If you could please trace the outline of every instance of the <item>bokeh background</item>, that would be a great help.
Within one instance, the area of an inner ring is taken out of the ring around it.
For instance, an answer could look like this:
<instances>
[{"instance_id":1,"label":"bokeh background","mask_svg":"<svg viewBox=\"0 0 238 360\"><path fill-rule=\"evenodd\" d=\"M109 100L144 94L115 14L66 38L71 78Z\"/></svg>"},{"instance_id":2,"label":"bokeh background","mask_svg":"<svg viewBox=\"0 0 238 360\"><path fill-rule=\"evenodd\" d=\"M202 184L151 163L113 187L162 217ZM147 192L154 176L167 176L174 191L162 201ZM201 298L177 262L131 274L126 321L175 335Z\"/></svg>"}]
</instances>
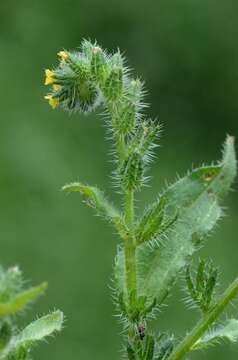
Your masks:
<instances>
[{"instance_id":1,"label":"bokeh background","mask_svg":"<svg viewBox=\"0 0 238 360\"><path fill-rule=\"evenodd\" d=\"M118 336L120 328L113 316L114 311L109 290L112 267L117 241L111 229L82 204L78 194L68 196L59 190L65 182L80 180L104 188L115 201L120 202L113 194L110 178L112 167L109 154L110 144L106 141L103 120L95 115L84 117L51 110L43 98L46 90L43 85L43 69L55 64L57 51L63 48L75 49L83 38L97 39L99 43L110 50L120 47L128 58L128 62L145 81L148 90L147 101L152 105L149 111L150 116L158 116L164 127L157 163L153 167L153 182L140 196L137 206L141 208L151 200L167 180L172 181L177 173L182 174L190 167L219 158L221 146L226 134L238 135L238 49L237 45L238 29L238 2L234 0L219 1L211 0L160 0L156 1L126 0L20 0L1 0L0 5L0 113L0 262L6 266L19 264L32 284L48 279L49 291L20 322L24 324L38 314L47 313L48 309L60 308L65 312L67 319L63 333L48 345L35 348L35 359L120 359L121 341ZM238 191L231 193L225 203L227 216L222 221L202 252L204 256L212 257L221 270L221 288L226 286L238 273L237 259L238 249ZM165 308L156 326L160 330L168 330L181 335L196 322L197 314L186 310L181 299L184 295L179 284L169 300L169 308ZM227 345L191 356L191 359L237 359L238 347ZM237 308L233 308L232 312L237 316Z\"/></svg>"}]
</instances>

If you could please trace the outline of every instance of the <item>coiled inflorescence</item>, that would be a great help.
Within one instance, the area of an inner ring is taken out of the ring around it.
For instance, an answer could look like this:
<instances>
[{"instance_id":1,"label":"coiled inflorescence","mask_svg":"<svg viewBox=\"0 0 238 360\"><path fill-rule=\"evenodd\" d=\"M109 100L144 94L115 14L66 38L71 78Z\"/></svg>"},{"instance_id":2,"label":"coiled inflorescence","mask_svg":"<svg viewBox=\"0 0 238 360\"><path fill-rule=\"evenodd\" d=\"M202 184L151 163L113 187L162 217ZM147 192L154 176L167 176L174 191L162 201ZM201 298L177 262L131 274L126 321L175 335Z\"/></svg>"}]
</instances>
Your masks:
<instances>
[{"instance_id":1,"label":"coiled inflorescence","mask_svg":"<svg viewBox=\"0 0 238 360\"><path fill-rule=\"evenodd\" d=\"M118 52L110 56L103 52L101 48L93 44L88 41L84 41L79 51L70 52L65 50L58 53L60 61L58 66L53 70L45 69L45 85L52 85L51 91L45 97L53 108L60 106L67 110L72 111L89 112L93 110L105 100L114 101L122 94L123 84L125 77L123 66L123 59L120 53Z\"/></svg>"},{"instance_id":2,"label":"coiled inflorescence","mask_svg":"<svg viewBox=\"0 0 238 360\"><path fill-rule=\"evenodd\" d=\"M53 108L62 107L70 112L77 111L85 113L93 111L101 104L105 112L109 119L108 124L115 142L118 165L115 178L118 185L124 189L133 190L139 190L146 177L144 176L146 165L149 162L156 138L160 130L160 126L151 120L144 119L142 112L144 105L142 100L144 95L143 86L142 82L138 79L133 79L130 75L128 69L124 64L124 60L119 50L113 54L109 54L102 50L99 46L88 41L84 40L79 50L73 52L64 50L57 53L60 59L59 64L54 70L45 69L45 85L51 85L51 90L45 97Z\"/></svg>"},{"instance_id":3,"label":"coiled inflorescence","mask_svg":"<svg viewBox=\"0 0 238 360\"><path fill-rule=\"evenodd\" d=\"M100 101L100 92L93 79L90 69L90 61L88 56L82 52L75 52L73 53L65 51L61 51L57 54L60 58L60 62L58 66L55 70L45 70L46 77L45 81L45 85L52 85L51 92L45 97L53 108L55 108L60 105L67 110L72 111L78 111L87 112L93 109Z\"/></svg>"}]
</instances>

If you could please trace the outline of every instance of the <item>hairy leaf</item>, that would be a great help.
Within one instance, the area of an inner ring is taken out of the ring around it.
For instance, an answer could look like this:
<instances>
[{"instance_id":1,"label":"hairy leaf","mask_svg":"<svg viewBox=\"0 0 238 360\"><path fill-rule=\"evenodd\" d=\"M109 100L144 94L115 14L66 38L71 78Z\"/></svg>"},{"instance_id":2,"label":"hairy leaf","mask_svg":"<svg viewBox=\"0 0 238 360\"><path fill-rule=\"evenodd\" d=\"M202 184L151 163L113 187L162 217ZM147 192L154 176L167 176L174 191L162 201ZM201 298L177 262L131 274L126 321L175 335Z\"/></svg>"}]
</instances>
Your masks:
<instances>
[{"instance_id":1,"label":"hairy leaf","mask_svg":"<svg viewBox=\"0 0 238 360\"><path fill-rule=\"evenodd\" d=\"M0 303L5 303L9 301L18 293L22 291L23 286L23 282L22 273L18 267L18 266L11 267L5 270L1 265L0 267Z\"/></svg>"},{"instance_id":2,"label":"hairy leaf","mask_svg":"<svg viewBox=\"0 0 238 360\"><path fill-rule=\"evenodd\" d=\"M63 322L63 313L60 311L56 311L48 315L44 316L33 322L24 329L17 335L12 338L9 344L0 355L0 359L11 359L18 358L18 354L26 353L30 346L42 340L51 335L55 332L61 330Z\"/></svg>"},{"instance_id":3,"label":"hairy leaf","mask_svg":"<svg viewBox=\"0 0 238 360\"><path fill-rule=\"evenodd\" d=\"M188 257L192 255L197 248L199 241L203 238L211 231L218 220L221 216L222 210L219 204L221 197L228 191L236 173L236 163L234 147L234 141L232 137L228 137L225 144L223 158L222 162L217 165L196 169L167 189L162 195L165 199L166 204L165 215L168 219L172 218L176 215L176 219L173 223L158 240L152 243L139 246L137 250L137 269L138 281L137 286L139 295L145 295L149 298L157 298L157 304L161 303L166 296L171 286L176 279L180 270L186 265ZM115 274L119 289L125 290L125 276L123 252L119 251L116 261Z\"/></svg>"},{"instance_id":4,"label":"hairy leaf","mask_svg":"<svg viewBox=\"0 0 238 360\"><path fill-rule=\"evenodd\" d=\"M84 185L80 183L77 182L65 185L62 189L72 192L74 191L79 192L85 197L85 201L87 205L95 209L98 214L106 218L110 221L114 223L119 233L124 237L126 230L123 219L119 212L106 198L102 191L95 187Z\"/></svg>"},{"instance_id":5,"label":"hairy leaf","mask_svg":"<svg viewBox=\"0 0 238 360\"><path fill-rule=\"evenodd\" d=\"M67 190L71 192L76 191L76 192L80 192L85 198L86 203L91 207L95 208L99 213L101 213L107 217L112 218L113 218L119 215L118 214L114 207L111 205L105 197L102 191L101 191L95 187L89 186L76 182L65 185L62 189Z\"/></svg>"},{"instance_id":6,"label":"hairy leaf","mask_svg":"<svg viewBox=\"0 0 238 360\"><path fill-rule=\"evenodd\" d=\"M41 285L27 289L18 293L8 301L6 302L0 302L0 317L12 315L22 310L31 302L35 300L41 295L44 293L47 287L47 283L42 283Z\"/></svg>"},{"instance_id":7,"label":"hairy leaf","mask_svg":"<svg viewBox=\"0 0 238 360\"><path fill-rule=\"evenodd\" d=\"M136 242L138 246L139 245L145 242L150 241L154 239L165 232L172 224L176 219L176 215L173 217L165 217L165 210L166 206L165 197L161 196L157 201L147 208L142 216L139 220L136 226L135 231Z\"/></svg>"},{"instance_id":8,"label":"hairy leaf","mask_svg":"<svg viewBox=\"0 0 238 360\"><path fill-rule=\"evenodd\" d=\"M195 344L192 348L192 350L194 350L203 349L216 344L220 342L220 341L224 341L227 340L234 343L238 341L238 320L236 319L229 319L224 325L210 331L206 334L197 342Z\"/></svg>"}]
</instances>

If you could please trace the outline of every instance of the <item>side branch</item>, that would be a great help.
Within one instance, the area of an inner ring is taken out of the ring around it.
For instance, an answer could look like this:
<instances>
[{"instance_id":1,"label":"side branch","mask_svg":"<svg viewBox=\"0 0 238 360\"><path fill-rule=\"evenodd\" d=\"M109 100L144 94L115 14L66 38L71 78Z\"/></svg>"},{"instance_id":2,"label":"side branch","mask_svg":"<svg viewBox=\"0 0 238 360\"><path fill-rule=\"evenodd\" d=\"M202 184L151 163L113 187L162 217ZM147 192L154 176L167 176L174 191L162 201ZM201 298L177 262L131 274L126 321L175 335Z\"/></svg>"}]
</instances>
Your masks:
<instances>
[{"instance_id":1,"label":"side branch","mask_svg":"<svg viewBox=\"0 0 238 360\"><path fill-rule=\"evenodd\" d=\"M217 319L221 315L225 308L235 297L238 293L238 278L236 278L232 284L228 287L219 300L216 305L212 308L210 312L203 317L197 324L194 328L184 339L175 349L169 357L168 360L179 360L192 349L195 344L206 331Z\"/></svg>"}]
</instances>

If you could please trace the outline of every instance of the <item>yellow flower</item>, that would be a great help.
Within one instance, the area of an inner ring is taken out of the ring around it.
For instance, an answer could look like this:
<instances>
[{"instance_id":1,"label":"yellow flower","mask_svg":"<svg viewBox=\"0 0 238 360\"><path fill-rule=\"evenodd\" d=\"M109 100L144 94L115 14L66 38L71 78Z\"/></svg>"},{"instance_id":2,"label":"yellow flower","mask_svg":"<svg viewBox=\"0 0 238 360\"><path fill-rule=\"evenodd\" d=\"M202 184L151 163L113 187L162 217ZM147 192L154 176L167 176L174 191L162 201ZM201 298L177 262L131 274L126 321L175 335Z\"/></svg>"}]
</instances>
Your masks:
<instances>
[{"instance_id":1,"label":"yellow flower","mask_svg":"<svg viewBox=\"0 0 238 360\"><path fill-rule=\"evenodd\" d=\"M64 51L60 51L56 54L63 60L67 60L69 57L68 53L67 53Z\"/></svg>"},{"instance_id":2,"label":"yellow flower","mask_svg":"<svg viewBox=\"0 0 238 360\"><path fill-rule=\"evenodd\" d=\"M58 91L59 91L63 88L62 87L61 85L53 84L53 90Z\"/></svg>"},{"instance_id":3,"label":"yellow flower","mask_svg":"<svg viewBox=\"0 0 238 360\"><path fill-rule=\"evenodd\" d=\"M52 84L55 80L53 76L54 76L54 75L53 71L52 71L48 69L46 69L45 72L45 77L46 75L45 81L45 85L47 85Z\"/></svg>"},{"instance_id":4,"label":"yellow flower","mask_svg":"<svg viewBox=\"0 0 238 360\"><path fill-rule=\"evenodd\" d=\"M54 109L58 106L59 106L59 99L54 97L51 95L47 95L44 97L47 101L48 100L50 106Z\"/></svg>"}]
</instances>

